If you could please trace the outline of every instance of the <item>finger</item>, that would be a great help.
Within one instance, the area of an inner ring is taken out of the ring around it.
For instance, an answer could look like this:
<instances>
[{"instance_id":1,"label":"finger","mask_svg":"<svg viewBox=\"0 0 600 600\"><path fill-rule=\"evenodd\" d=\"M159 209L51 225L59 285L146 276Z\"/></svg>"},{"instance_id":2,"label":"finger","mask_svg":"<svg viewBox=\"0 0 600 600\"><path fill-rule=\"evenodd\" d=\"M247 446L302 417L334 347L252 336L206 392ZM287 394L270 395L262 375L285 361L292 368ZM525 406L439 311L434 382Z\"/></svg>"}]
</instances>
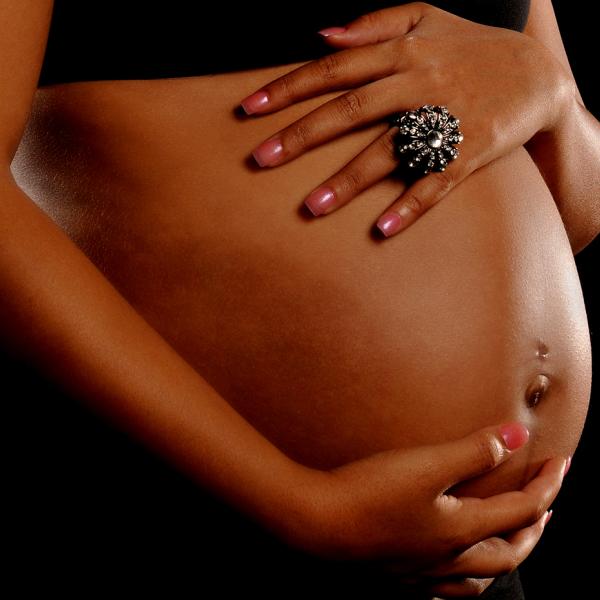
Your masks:
<instances>
[{"instance_id":1,"label":"finger","mask_svg":"<svg viewBox=\"0 0 600 600\"><path fill-rule=\"evenodd\" d=\"M443 493L455 484L492 470L512 456L514 452L526 444L529 438L529 432L525 426L518 422L510 422L500 426L486 427L458 440L431 447L431 451L435 454L433 461L438 462L443 461L444 468L440 470L441 475L438 481L437 493Z\"/></svg>"},{"instance_id":2,"label":"finger","mask_svg":"<svg viewBox=\"0 0 600 600\"><path fill-rule=\"evenodd\" d=\"M396 598L419 600L439 600L438 595L444 594L442 598L460 598L468 596L481 594L494 580L493 578L466 578L454 576L445 577L437 577L420 574L406 575L403 567L396 568L392 565L382 569L382 573L390 573L394 575L394 589Z\"/></svg>"},{"instance_id":3,"label":"finger","mask_svg":"<svg viewBox=\"0 0 600 600\"><path fill-rule=\"evenodd\" d=\"M272 167L283 164L299 156L304 152L360 127L378 121L387 121L389 115L407 107L413 97L419 94L423 86L422 82L408 75L397 75L365 85L358 89L347 92L323 104L262 142L252 153L260 167ZM390 128L393 132L398 133L396 126Z\"/></svg>"},{"instance_id":4,"label":"finger","mask_svg":"<svg viewBox=\"0 0 600 600\"><path fill-rule=\"evenodd\" d=\"M385 237L390 237L413 224L471 173L482 164L475 165L463 159L457 163L452 162L444 171L438 171L429 173L412 184L408 186L399 199L390 206L379 218L376 224ZM456 158L460 150L454 148Z\"/></svg>"},{"instance_id":5,"label":"finger","mask_svg":"<svg viewBox=\"0 0 600 600\"><path fill-rule=\"evenodd\" d=\"M260 166L274 166L282 164L297 157L305 151L331 140L344 133L375 121L387 119L389 115L407 107L422 85L415 77L402 74L396 74L342 94L326 102L262 142L253 152L254 158ZM397 127L392 127L392 131L398 131Z\"/></svg>"},{"instance_id":6,"label":"finger","mask_svg":"<svg viewBox=\"0 0 600 600\"><path fill-rule=\"evenodd\" d=\"M378 138L335 174L310 193L305 200L305 204L315 216L329 213L346 204L358 194L373 185L396 168L397 162L395 155L395 147L393 142L395 130L391 129Z\"/></svg>"},{"instance_id":7,"label":"finger","mask_svg":"<svg viewBox=\"0 0 600 600\"><path fill-rule=\"evenodd\" d=\"M458 576L471 578L496 577L510 573L520 565L529 555L540 539L551 513L547 511L534 524L519 530L508 536L504 539L499 537L488 538L472 546L450 561L424 574L430 576L439 577Z\"/></svg>"},{"instance_id":8,"label":"finger","mask_svg":"<svg viewBox=\"0 0 600 600\"><path fill-rule=\"evenodd\" d=\"M438 597L444 598L454 598L477 597L481 595L493 582L494 578L483 579L469 578L453 581L447 581L430 586L428 590L431 594L435 595L437 600Z\"/></svg>"},{"instance_id":9,"label":"finger","mask_svg":"<svg viewBox=\"0 0 600 600\"><path fill-rule=\"evenodd\" d=\"M482 166L507 153L516 146L507 140L502 141L483 128L477 136L477 126L472 126L465 132L463 140L464 150L452 147L452 155L444 154L443 158L450 161L444 171L432 171L420 178L406 188L399 199L390 206L380 217L377 222L377 226L386 237L390 237L411 225L449 193L454 188L469 175ZM459 151L462 156L457 162L452 159L459 157ZM418 152L429 152L428 148L424 148ZM464 125L461 129L465 131ZM407 77L407 73L402 76Z\"/></svg>"},{"instance_id":10,"label":"finger","mask_svg":"<svg viewBox=\"0 0 600 600\"><path fill-rule=\"evenodd\" d=\"M359 45L363 44L378 43L396 37L404 35L414 28L418 23L431 9L431 5L419 2L414 2L399 6L386 8L364 14L342 27L329 27L319 32L327 42L336 46Z\"/></svg>"},{"instance_id":11,"label":"finger","mask_svg":"<svg viewBox=\"0 0 600 600\"><path fill-rule=\"evenodd\" d=\"M446 504L447 510L454 511L454 527L456 531L465 532L465 536L457 536L458 544L462 543L466 547L485 539L510 531L522 529L538 521L550 506L558 494L562 484L566 462L565 458L555 458L547 461L538 474L520 491L507 492L483 499L465 497Z\"/></svg>"},{"instance_id":12,"label":"finger","mask_svg":"<svg viewBox=\"0 0 600 600\"><path fill-rule=\"evenodd\" d=\"M275 79L242 100L240 104L247 114L268 113L288 106L296 102L322 94L326 92L355 87L365 82L378 80L400 70L402 55L402 38L373 46L346 49L335 52L307 63Z\"/></svg>"},{"instance_id":13,"label":"finger","mask_svg":"<svg viewBox=\"0 0 600 600\"><path fill-rule=\"evenodd\" d=\"M488 578L470 577L459 575L451 574L451 569L442 567L438 570L421 571L410 574L406 574L406 566L402 564L397 565L391 562L380 565L380 572L393 574L399 586L406 586L396 588L397 591L412 591L414 597L421 600L430 599L435 593L437 599L437 593L443 591L448 594L443 597L460 597L472 595L476 590L480 593L488 587L494 581L493 577ZM400 597L405 598L401 593Z\"/></svg>"}]
</instances>

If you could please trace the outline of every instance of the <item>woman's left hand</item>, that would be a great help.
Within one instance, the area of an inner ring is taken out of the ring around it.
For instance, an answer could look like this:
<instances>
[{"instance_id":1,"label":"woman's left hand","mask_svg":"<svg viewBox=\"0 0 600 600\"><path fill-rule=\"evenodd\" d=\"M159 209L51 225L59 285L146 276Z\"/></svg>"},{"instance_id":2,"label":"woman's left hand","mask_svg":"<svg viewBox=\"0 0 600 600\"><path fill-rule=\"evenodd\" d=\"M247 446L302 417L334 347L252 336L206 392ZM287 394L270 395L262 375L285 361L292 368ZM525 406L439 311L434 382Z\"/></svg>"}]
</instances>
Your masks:
<instances>
[{"instance_id":1,"label":"woman's left hand","mask_svg":"<svg viewBox=\"0 0 600 600\"><path fill-rule=\"evenodd\" d=\"M389 118L391 114L428 104L447 106L450 113L460 118L460 129L464 136L458 159L450 162L444 171L430 173L412 183L378 220L377 226L387 237L409 226L473 171L525 143L539 131L551 131L563 114L574 85L572 78L549 50L537 40L517 31L478 24L422 2L415 2L368 13L351 22L343 33L325 34L325 40L341 50L310 62L272 81L241 102L248 114L264 114L333 90L349 90L320 106L263 142L253 153L260 166L276 166L292 160L306 151L357 127ZM392 172L399 165L393 140L398 128L392 127L311 193L304 201L314 214L327 214L344 205L359 193Z\"/></svg>"}]
</instances>

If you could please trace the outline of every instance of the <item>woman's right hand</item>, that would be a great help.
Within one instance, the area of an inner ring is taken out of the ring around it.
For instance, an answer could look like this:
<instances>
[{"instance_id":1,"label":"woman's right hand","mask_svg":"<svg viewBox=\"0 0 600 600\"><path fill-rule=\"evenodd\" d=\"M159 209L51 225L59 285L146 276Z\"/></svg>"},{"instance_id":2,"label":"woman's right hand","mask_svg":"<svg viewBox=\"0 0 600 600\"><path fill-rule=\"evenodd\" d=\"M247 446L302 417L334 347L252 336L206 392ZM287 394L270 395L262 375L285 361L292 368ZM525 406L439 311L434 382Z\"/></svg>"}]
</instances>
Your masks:
<instances>
[{"instance_id":1,"label":"woman's right hand","mask_svg":"<svg viewBox=\"0 0 600 600\"><path fill-rule=\"evenodd\" d=\"M495 577L512 571L527 557L540 538L549 516L547 509L558 494L569 459L555 458L548 460L533 479L519 491L502 493L485 499L452 496L448 490L463 481L492 470L510 458L528 439L527 429L519 423L512 423L499 427L488 427L455 442L396 450L383 451L327 471L320 471L305 490L307 518L296 520L297 525L287 536L289 542L323 558L358 561L361 566L397 573L400 579L425 588L430 593L447 597L479 594Z\"/></svg>"}]
</instances>

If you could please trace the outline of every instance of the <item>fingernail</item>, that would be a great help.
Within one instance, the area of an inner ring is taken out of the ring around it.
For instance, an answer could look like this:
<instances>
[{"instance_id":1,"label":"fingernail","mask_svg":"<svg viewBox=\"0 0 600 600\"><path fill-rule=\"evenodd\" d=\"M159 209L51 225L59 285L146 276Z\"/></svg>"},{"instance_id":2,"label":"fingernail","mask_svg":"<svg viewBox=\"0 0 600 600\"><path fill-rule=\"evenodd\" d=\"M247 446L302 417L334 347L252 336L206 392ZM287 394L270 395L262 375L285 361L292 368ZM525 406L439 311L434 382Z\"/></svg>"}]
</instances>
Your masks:
<instances>
[{"instance_id":1,"label":"fingernail","mask_svg":"<svg viewBox=\"0 0 600 600\"><path fill-rule=\"evenodd\" d=\"M395 214L389 214L387 215L383 215L377 222L377 226L382 232L386 237L395 233L401 229L402 221L399 215Z\"/></svg>"},{"instance_id":2,"label":"fingernail","mask_svg":"<svg viewBox=\"0 0 600 600\"><path fill-rule=\"evenodd\" d=\"M553 509L552 509L548 511L547 510L547 515L544 522L544 527L546 526L552 517L553 513Z\"/></svg>"},{"instance_id":3,"label":"fingernail","mask_svg":"<svg viewBox=\"0 0 600 600\"><path fill-rule=\"evenodd\" d=\"M327 211L335 202L335 194L333 189L324 186L316 189L306 198L305 203L314 216L320 215Z\"/></svg>"},{"instance_id":4,"label":"fingernail","mask_svg":"<svg viewBox=\"0 0 600 600\"><path fill-rule=\"evenodd\" d=\"M327 37L331 35L339 34L345 32L347 28L345 27L331 27L318 31L319 34L325 37Z\"/></svg>"},{"instance_id":5,"label":"fingernail","mask_svg":"<svg viewBox=\"0 0 600 600\"><path fill-rule=\"evenodd\" d=\"M506 424L500 427L500 432L508 450L514 450L524 445L529 440L529 430L522 424L517 422Z\"/></svg>"},{"instance_id":6,"label":"fingernail","mask_svg":"<svg viewBox=\"0 0 600 600\"><path fill-rule=\"evenodd\" d=\"M281 157L283 148L281 142L278 138L265 141L255 149L252 153L256 161L261 167L274 165Z\"/></svg>"},{"instance_id":7,"label":"fingernail","mask_svg":"<svg viewBox=\"0 0 600 600\"><path fill-rule=\"evenodd\" d=\"M563 478L567 474L571 466L572 458L572 456L568 456L564 470L563 474Z\"/></svg>"},{"instance_id":8,"label":"fingernail","mask_svg":"<svg viewBox=\"0 0 600 600\"><path fill-rule=\"evenodd\" d=\"M251 95L246 98L240 103L242 107L247 114L252 114L258 111L267 106L269 102L269 97L267 93L263 91L257 91Z\"/></svg>"}]
</instances>

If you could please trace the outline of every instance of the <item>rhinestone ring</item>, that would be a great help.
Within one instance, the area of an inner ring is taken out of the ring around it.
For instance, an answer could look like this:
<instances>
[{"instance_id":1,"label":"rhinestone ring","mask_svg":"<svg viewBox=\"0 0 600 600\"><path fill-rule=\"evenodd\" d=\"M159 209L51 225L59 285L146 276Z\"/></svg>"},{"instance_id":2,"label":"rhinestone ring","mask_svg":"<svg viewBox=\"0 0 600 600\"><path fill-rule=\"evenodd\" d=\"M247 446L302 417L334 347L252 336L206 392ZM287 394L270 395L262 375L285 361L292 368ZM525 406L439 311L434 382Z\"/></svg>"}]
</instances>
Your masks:
<instances>
[{"instance_id":1,"label":"rhinestone ring","mask_svg":"<svg viewBox=\"0 0 600 600\"><path fill-rule=\"evenodd\" d=\"M432 171L444 171L449 162L457 158L460 151L452 145L461 143L464 137L458 128L459 119L450 114L446 106L435 106L427 104L417 109L398 113L391 115L389 121L390 127L398 125L399 129L394 139L394 146L397 151L401 163L406 164L410 169L424 175Z\"/></svg>"}]
</instances>

